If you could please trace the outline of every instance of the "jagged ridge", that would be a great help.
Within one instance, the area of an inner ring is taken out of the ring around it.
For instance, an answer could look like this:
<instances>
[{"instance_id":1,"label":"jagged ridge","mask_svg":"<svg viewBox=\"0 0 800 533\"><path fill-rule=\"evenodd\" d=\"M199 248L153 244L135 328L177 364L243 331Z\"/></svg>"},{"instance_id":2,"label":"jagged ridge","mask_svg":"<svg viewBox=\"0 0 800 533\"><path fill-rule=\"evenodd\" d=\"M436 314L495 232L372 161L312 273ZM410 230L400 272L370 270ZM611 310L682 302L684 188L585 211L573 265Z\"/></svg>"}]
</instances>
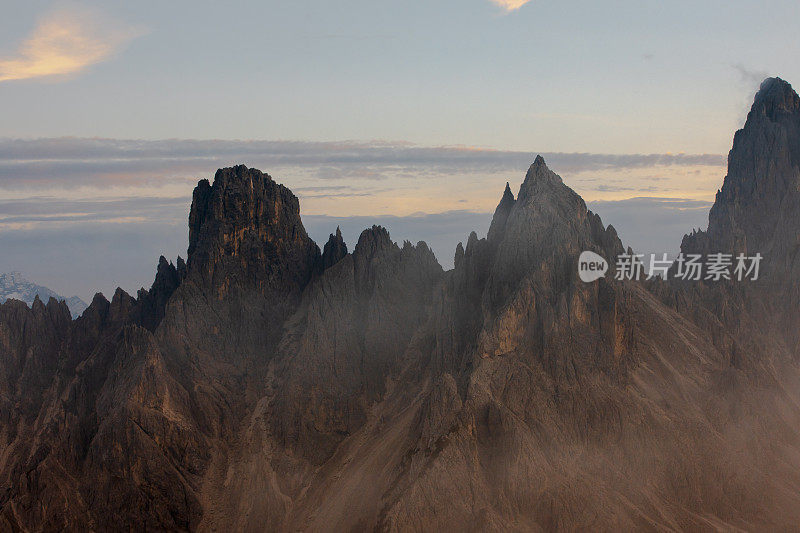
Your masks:
<instances>
[{"instance_id":1,"label":"jagged ridge","mask_svg":"<svg viewBox=\"0 0 800 533\"><path fill-rule=\"evenodd\" d=\"M396 245L384 227L367 228L350 254L338 230L321 252L303 228L296 196L262 172L242 166L218 170L213 183L202 179L193 195L187 263L160 258L154 285L135 299L118 289L111 301L98 294L82 317L72 323L64 304L36 301L31 309L15 301L0 305L0 480L0 524L3 529L334 530L480 529L485 530L699 528L789 529L798 523L800 426L800 374L791 352L746 327L754 307L766 312L765 320L797 320L796 308L773 306L775 294L709 286L693 292L665 284L604 279L585 284L576 277L576 258L585 249L611 259L623 249L619 237L537 156L515 198L507 184L485 239L473 232L456 250L454 269L444 273L426 243ZM780 81L770 81L760 92L745 128L736 137L729 171L701 249L747 244L767 235L771 252L790 251L791 233L782 233L763 206L780 206L778 220L800 212L790 200L797 140L791 134L797 99ZM765 179L746 174L750 164L769 171ZM758 352L744 349L754 338L764 346ZM740 304L717 309L734 296Z\"/></svg>"}]
</instances>

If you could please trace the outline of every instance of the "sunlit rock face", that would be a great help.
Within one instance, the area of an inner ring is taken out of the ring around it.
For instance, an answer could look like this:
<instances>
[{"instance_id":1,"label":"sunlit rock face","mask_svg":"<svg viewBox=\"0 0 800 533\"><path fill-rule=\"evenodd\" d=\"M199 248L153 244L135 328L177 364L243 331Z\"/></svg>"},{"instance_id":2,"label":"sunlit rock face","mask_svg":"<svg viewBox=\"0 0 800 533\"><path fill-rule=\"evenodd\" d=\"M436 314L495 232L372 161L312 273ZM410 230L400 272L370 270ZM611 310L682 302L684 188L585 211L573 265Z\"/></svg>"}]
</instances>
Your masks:
<instances>
[{"instance_id":1,"label":"sunlit rock face","mask_svg":"<svg viewBox=\"0 0 800 533\"><path fill-rule=\"evenodd\" d=\"M189 219L188 273L223 294L231 284L250 283L263 292L274 291L280 292L303 289L319 262L319 248L307 235L300 219L299 202L290 190L274 182L271 177L258 170L240 166L218 170L212 184L203 179L195 189Z\"/></svg>"}]
</instances>

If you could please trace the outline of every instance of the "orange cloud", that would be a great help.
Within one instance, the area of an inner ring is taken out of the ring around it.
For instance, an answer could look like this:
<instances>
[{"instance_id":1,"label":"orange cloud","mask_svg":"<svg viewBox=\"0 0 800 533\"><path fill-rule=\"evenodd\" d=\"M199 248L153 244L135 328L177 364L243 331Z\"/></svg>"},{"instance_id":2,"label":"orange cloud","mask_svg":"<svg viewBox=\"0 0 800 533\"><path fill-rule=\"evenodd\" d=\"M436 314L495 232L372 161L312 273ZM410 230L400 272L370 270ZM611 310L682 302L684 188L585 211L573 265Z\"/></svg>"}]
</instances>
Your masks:
<instances>
[{"instance_id":1,"label":"orange cloud","mask_svg":"<svg viewBox=\"0 0 800 533\"><path fill-rule=\"evenodd\" d=\"M120 28L118 24L86 9L73 6L69 9L62 9L51 11L40 19L28 38L23 41L15 54L0 59L0 82L5 81L74 74L108 59L142 32L129 28Z\"/></svg>"},{"instance_id":2,"label":"orange cloud","mask_svg":"<svg viewBox=\"0 0 800 533\"><path fill-rule=\"evenodd\" d=\"M508 12L516 10L526 4L531 0L490 0L495 4L499 6Z\"/></svg>"}]
</instances>

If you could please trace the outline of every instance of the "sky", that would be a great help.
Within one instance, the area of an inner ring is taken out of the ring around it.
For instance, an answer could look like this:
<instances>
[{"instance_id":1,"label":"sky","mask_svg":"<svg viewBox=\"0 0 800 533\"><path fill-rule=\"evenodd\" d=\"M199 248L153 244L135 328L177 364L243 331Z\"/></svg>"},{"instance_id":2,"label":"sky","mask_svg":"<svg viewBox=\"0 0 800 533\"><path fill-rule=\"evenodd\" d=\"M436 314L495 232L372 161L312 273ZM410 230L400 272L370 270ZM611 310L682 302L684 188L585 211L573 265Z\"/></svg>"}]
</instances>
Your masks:
<instances>
[{"instance_id":1,"label":"sky","mask_svg":"<svg viewBox=\"0 0 800 533\"><path fill-rule=\"evenodd\" d=\"M535 155L542 154L550 166L638 251L674 252L683 234L706 225L708 208L724 177L727 152L763 77L777 75L791 82L800 80L800 42L795 35L800 6L796 1L578 1L514 0L218 2L177 0L153 2L1 1L0 31L0 272L19 270L30 279L64 294L90 299L96 290L110 295L118 285L131 292L152 282L158 255L185 256L188 212L193 185L220 167L241 163L262 169L299 195L305 226L320 245L339 224L351 249L363 227L386 224L395 240L427 240L444 266L451 267L454 246L473 230L484 235L507 180L515 193Z\"/></svg>"}]
</instances>

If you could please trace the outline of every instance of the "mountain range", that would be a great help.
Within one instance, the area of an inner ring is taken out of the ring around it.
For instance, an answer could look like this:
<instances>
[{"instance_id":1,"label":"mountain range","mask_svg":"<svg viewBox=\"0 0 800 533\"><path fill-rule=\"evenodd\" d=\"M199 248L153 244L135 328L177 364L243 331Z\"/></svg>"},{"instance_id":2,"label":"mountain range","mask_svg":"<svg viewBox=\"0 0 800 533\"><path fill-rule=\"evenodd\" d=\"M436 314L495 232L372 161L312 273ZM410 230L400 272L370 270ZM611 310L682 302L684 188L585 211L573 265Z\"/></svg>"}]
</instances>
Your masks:
<instances>
[{"instance_id":1,"label":"mountain range","mask_svg":"<svg viewBox=\"0 0 800 533\"><path fill-rule=\"evenodd\" d=\"M65 300L73 318L77 318L88 306L82 299L77 296L73 296L68 298L61 296L54 291L46 287L34 283L24 278L21 272L13 272L0 274L0 304L9 299L14 299L19 300L31 306L37 297L42 300L48 300L52 297L58 300Z\"/></svg>"},{"instance_id":2,"label":"mountain range","mask_svg":"<svg viewBox=\"0 0 800 533\"><path fill-rule=\"evenodd\" d=\"M758 280L616 279L613 260L627 251L612 225L608 226L537 156L516 193L505 187L485 239L473 232L455 251L453 270L444 271L425 242L397 244L379 225L364 229L351 252L337 230L320 249L305 233L297 197L262 171L241 166L221 169L195 187L190 213L187 260L160 258L153 286L131 297L119 288L110 301L99 293L76 321L63 301L6 302L0 306L0 529L13 531L160 530L219 531L457 530L462 531L620 530L792 530L800 523L800 178L800 99L788 83L775 77L763 82L742 130L735 134L726 176L709 215L708 229L682 238L684 254L762 254L764 263ZM578 278L578 256L591 250L613 265L607 276L587 284Z\"/></svg>"}]
</instances>

